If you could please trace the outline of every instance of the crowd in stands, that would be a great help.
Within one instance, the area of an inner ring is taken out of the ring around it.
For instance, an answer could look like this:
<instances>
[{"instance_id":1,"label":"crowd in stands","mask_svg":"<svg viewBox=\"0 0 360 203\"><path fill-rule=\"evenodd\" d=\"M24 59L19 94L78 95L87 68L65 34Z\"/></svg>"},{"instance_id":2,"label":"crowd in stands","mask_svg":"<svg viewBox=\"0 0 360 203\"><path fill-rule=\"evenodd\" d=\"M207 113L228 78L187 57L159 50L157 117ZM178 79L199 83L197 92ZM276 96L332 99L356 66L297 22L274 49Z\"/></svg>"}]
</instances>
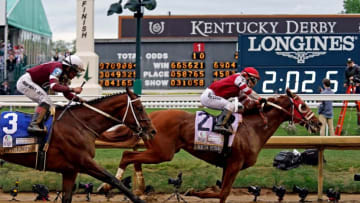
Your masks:
<instances>
[{"instance_id":1,"label":"crowd in stands","mask_svg":"<svg viewBox=\"0 0 360 203\"><path fill-rule=\"evenodd\" d=\"M17 77L19 77L15 74L21 71L17 69L20 69L25 66L28 65L27 61L27 57L25 53L24 46L20 44L13 46L10 42L5 50L5 43L0 40L0 95L18 94L15 87ZM51 60L54 61L61 61L70 54L70 51L63 52L56 52L53 56ZM5 60L5 52L7 50L7 55ZM5 71L5 62L6 60L6 74ZM45 62L47 61L42 61Z\"/></svg>"},{"instance_id":2,"label":"crowd in stands","mask_svg":"<svg viewBox=\"0 0 360 203\"><path fill-rule=\"evenodd\" d=\"M20 44L21 45L15 45L13 46L10 42L7 47L6 49L5 46L4 42L0 42L0 94L16 94L16 93L13 88L11 88L15 83L16 78L15 73L17 69L26 65L27 65L27 56L25 55L24 46ZM6 76L5 73L5 62L6 60ZM6 59L5 58L5 51L7 54Z\"/></svg>"}]
</instances>

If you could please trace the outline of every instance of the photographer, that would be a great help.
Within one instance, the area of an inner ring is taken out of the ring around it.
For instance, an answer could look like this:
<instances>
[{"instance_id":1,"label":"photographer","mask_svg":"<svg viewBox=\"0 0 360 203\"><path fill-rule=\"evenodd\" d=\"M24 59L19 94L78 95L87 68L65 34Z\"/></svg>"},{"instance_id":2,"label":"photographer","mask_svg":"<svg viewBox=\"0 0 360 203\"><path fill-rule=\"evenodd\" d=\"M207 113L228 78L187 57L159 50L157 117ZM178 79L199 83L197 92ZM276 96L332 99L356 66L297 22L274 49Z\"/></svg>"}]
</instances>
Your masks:
<instances>
[{"instance_id":1,"label":"photographer","mask_svg":"<svg viewBox=\"0 0 360 203\"><path fill-rule=\"evenodd\" d=\"M356 64L354 62L351 58L348 58L347 62L347 66L345 70L345 76L344 87L349 87L349 85L356 86L356 90L355 91L356 93L360 93L360 67Z\"/></svg>"},{"instance_id":2,"label":"photographer","mask_svg":"<svg viewBox=\"0 0 360 203\"><path fill-rule=\"evenodd\" d=\"M319 119L322 124L320 131L320 136L325 136L325 127L328 126L329 135L332 136L334 136L333 117L333 106L332 101L322 101L319 106L318 111L319 115ZM321 94L334 94L330 87L330 80L326 78L322 80L322 82L324 89L321 89Z\"/></svg>"}]
</instances>

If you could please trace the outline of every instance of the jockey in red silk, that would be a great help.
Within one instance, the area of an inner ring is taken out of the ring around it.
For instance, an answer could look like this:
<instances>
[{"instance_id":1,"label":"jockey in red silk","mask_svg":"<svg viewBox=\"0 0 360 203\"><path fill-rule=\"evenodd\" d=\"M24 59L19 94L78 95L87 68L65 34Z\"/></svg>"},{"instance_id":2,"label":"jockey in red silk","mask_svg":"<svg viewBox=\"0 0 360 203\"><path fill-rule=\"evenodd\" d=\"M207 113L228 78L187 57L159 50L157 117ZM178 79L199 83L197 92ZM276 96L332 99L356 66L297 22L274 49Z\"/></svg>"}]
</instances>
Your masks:
<instances>
[{"instance_id":1,"label":"jockey in red silk","mask_svg":"<svg viewBox=\"0 0 360 203\"><path fill-rule=\"evenodd\" d=\"M17 90L38 104L31 122L28 128L28 133L41 133L45 132L45 129L41 128L43 120L48 113L52 102L47 92L50 89L56 92L62 92L67 99L76 101L83 102L81 98L75 95L82 92L82 87L69 88L69 86L73 78L78 74L84 71L82 60L77 55L67 56L62 62L48 62L34 67L27 70L25 74L21 76L17 82Z\"/></svg>"},{"instance_id":2,"label":"jockey in red silk","mask_svg":"<svg viewBox=\"0 0 360 203\"><path fill-rule=\"evenodd\" d=\"M231 130L225 127L231 115L235 110L235 105L227 100L231 97L237 97L241 98L241 107L246 107L250 102L254 100L264 102L266 102L266 100L258 96L252 89L260 78L258 71L252 67L246 67L239 73L234 74L220 80L214 82L202 93L200 101L206 107L213 109L222 110L220 115L215 126L213 131L227 135L232 134Z\"/></svg>"}]
</instances>

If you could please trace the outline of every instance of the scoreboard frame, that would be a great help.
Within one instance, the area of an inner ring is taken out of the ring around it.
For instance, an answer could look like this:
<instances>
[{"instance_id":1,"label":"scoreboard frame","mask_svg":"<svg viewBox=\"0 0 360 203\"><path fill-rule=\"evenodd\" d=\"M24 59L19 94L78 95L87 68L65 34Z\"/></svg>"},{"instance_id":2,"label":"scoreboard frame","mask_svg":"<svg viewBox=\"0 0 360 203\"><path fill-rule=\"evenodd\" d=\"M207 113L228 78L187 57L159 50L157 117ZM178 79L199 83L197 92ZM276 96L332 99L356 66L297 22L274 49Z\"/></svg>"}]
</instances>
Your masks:
<instances>
[{"instance_id":1,"label":"scoreboard frame","mask_svg":"<svg viewBox=\"0 0 360 203\"><path fill-rule=\"evenodd\" d=\"M203 39L197 38L195 39L168 39L164 40L154 39L146 39L142 40L142 51L141 55L142 61L141 73L140 78L143 80L142 89L147 90L159 89L164 90L184 89L195 90L203 90L214 81L228 76L237 72L237 38L217 38ZM116 40L110 39L108 40L95 40L95 51L99 56L99 84L106 90L113 90L128 86L132 87L135 77L135 66L136 68L135 59L135 40L129 39ZM198 49L200 44L202 48Z\"/></svg>"}]
</instances>

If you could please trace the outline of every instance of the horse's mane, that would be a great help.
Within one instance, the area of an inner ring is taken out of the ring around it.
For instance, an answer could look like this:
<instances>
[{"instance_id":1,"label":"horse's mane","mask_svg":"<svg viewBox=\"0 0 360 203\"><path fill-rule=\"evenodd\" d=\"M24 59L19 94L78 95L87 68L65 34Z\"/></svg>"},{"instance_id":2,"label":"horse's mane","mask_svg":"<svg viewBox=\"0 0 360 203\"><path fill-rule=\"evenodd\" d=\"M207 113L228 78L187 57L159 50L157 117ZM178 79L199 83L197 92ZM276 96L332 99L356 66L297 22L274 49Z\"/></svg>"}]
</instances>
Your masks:
<instances>
[{"instance_id":1,"label":"horse's mane","mask_svg":"<svg viewBox=\"0 0 360 203\"><path fill-rule=\"evenodd\" d=\"M125 92L118 92L120 93L116 93L108 95L107 95L87 101L86 103L91 105L96 104L106 99L107 99L117 96L122 95L127 93ZM56 106L56 110L62 110L67 106ZM74 105L73 105L69 108L76 108L83 105L79 104L76 104Z\"/></svg>"}]
</instances>

